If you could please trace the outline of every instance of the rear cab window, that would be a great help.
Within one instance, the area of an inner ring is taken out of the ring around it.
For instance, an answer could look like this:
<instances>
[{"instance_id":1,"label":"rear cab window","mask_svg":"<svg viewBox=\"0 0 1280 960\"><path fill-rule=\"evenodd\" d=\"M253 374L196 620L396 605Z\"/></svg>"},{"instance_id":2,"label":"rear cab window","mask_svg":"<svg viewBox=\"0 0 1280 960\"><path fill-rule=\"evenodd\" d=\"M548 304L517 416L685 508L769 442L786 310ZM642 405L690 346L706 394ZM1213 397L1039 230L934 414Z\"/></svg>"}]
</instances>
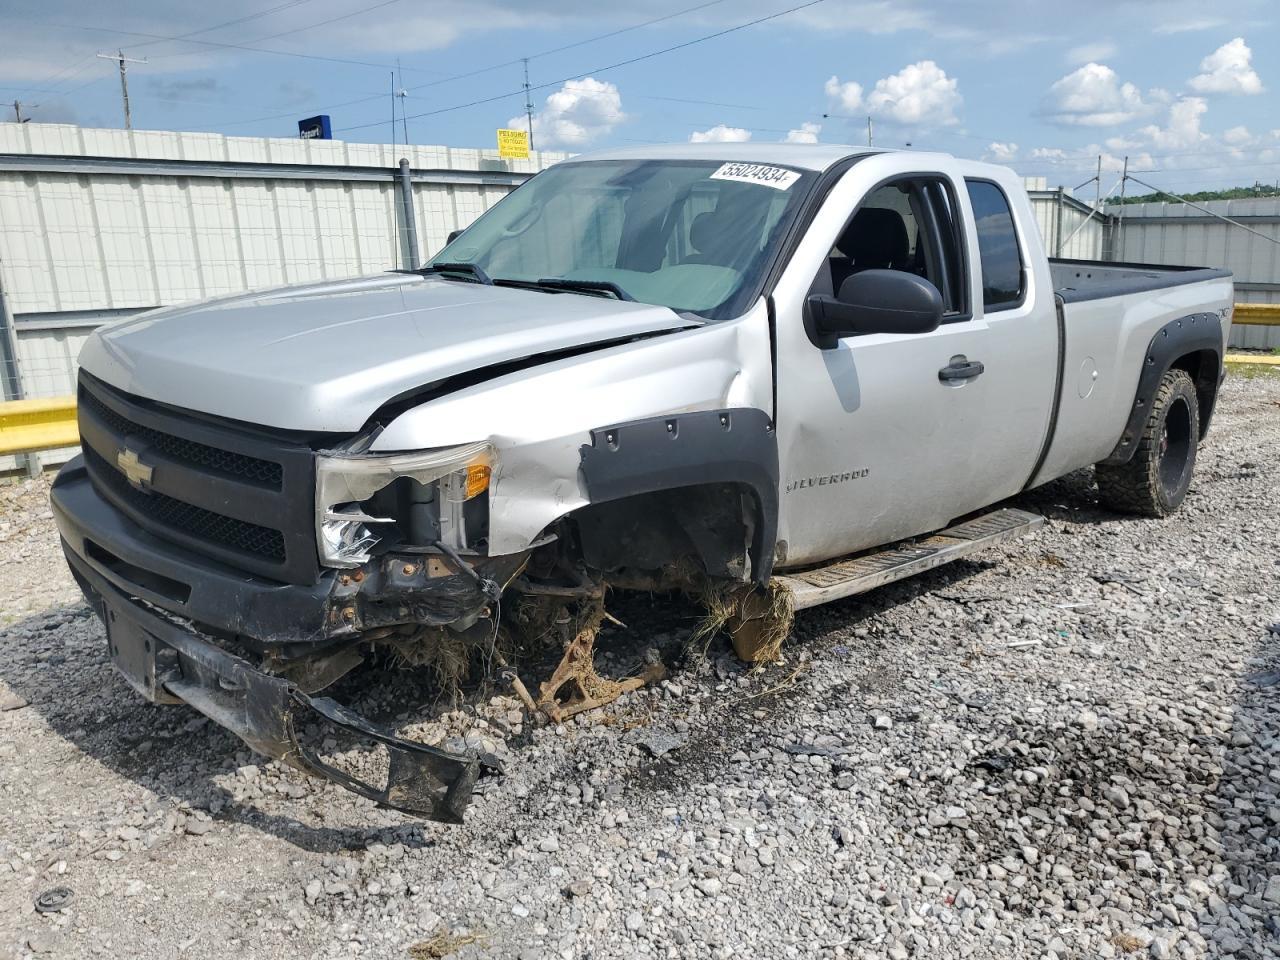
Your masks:
<instances>
[{"instance_id":1,"label":"rear cab window","mask_svg":"<svg viewBox=\"0 0 1280 960\"><path fill-rule=\"evenodd\" d=\"M966 179L967 190L973 210L979 250L983 304L986 313L1015 308L1023 302L1026 293L1024 263L1017 237L1009 201L1001 188L991 181Z\"/></svg>"}]
</instances>

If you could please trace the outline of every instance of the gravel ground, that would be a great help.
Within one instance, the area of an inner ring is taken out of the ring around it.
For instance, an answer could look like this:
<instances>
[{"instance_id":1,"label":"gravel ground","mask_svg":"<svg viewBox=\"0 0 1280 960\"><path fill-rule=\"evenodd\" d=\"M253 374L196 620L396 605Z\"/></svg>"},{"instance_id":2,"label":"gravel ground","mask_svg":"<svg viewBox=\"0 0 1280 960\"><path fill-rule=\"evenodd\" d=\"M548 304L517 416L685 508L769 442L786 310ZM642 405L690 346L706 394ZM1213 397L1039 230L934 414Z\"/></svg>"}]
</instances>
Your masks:
<instances>
[{"instance_id":1,"label":"gravel ground","mask_svg":"<svg viewBox=\"0 0 1280 960\"><path fill-rule=\"evenodd\" d=\"M442 713L423 675L369 666L342 684L341 697L415 736L483 741L507 762L457 828L417 822L263 760L188 709L144 706L105 663L102 632L65 573L39 481L3 489L0 694L0 956L304 957L894 957L1280 957L1280 637L1266 631L1280 616L1280 378L1228 382L1191 494L1180 514L1164 522L1126 520L1099 511L1089 472L1071 476L1016 501L1051 518L1040 533L906 583L801 616L784 665L749 673L717 642L703 659L688 657L668 682L559 729L523 731L512 699L487 694ZM612 634L615 670L650 645L672 652L688 637L693 610L639 597L613 607L630 628ZM36 914L33 898L60 885L76 895L62 913Z\"/></svg>"}]
</instances>

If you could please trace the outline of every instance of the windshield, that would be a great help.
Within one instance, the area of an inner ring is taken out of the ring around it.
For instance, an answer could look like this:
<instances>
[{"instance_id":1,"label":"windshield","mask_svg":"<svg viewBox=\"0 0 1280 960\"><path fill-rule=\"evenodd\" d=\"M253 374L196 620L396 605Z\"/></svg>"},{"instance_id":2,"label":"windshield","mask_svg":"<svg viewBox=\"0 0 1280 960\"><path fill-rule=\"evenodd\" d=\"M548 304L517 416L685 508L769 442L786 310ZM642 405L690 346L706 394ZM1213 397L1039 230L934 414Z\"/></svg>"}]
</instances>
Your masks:
<instances>
[{"instance_id":1,"label":"windshield","mask_svg":"<svg viewBox=\"0 0 1280 960\"><path fill-rule=\"evenodd\" d=\"M766 272L815 175L780 166L712 161L622 161L565 162L542 172L502 200L435 256L425 269L440 265L454 279L535 286L551 291L615 296L693 313L715 320L740 315L758 293Z\"/></svg>"}]
</instances>

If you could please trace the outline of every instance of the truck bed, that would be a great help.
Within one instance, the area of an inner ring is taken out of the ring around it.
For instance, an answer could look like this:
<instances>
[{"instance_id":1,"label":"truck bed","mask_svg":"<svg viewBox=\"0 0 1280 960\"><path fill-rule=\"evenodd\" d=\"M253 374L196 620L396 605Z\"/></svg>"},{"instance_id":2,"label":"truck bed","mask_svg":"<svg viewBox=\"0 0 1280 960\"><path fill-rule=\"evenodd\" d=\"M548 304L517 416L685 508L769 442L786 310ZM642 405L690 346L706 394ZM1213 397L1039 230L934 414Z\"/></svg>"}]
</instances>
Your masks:
<instances>
[{"instance_id":1,"label":"truck bed","mask_svg":"<svg viewBox=\"0 0 1280 960\"><path fill-rule=\"evenodd\" d=\"M1211 268L1049 258L1050 270L1055 292L1066 303L1114 297L1230 277L1230 270Z\"/></svg>"},{"instance_id":2,"label":"truck bed","mask_svg":"<svg viewBox=\"0 0 1280 960\"><path fill-rule=\"evenodd\" d=\"M1037 484L1110 457L1142 408L1138 395L1139 377L1146 370L1157 336L1164 345L1171 333L1179 343L1194 339L1199 346L1221 356L1227 336L1233 293L1231 273L1223 269L1050 259L1051 279L1059 302L1060 343L1059 400L1051 444L1036 478ZM1201 431L1207 426L1211 412L1211 399L1201 411ZM1206 384L1206 395L1211 398L1217 383ZM1215 379L1216 369L1206 376Z\"/></svg>"}]
</instances>

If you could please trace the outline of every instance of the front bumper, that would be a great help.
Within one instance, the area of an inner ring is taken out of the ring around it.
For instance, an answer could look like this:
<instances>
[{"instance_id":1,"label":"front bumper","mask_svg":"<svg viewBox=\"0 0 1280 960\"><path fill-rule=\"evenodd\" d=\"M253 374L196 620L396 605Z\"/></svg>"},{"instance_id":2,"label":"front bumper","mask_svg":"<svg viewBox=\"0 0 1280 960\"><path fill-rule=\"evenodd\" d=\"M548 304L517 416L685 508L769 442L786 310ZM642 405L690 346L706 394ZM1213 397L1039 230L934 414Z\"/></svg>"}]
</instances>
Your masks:
<instances>
[{"instance_id":1,"label":"front bumper","mask_svg":"<svg viewBox=\"0 0 1280 960\"><path fill-rule=\"evenodd\" d=\"M78 458L62 468L50 495L67 560L84 594L105 623L112 662L138 692L152 703L185 703L237 735L254 750L331 781L387 807L446 822L460 822L478 776L498 768L492 757L444 751L398 738L331 699L311 696L293 681L261 671L226 647L233 646L271 655L275 664L321 658L354 646L366 630L393 622L445 623L474 615L490 602L468 576L426 570L428 564L386 558L364 572L328 572L314 585L281 584L255 578L200 556L143 531L98 496ZM301 742L296 732L309 722L328 723L380 746L387 754L385 785L373 785L325 762ZM503 569L524 562L517 557L493 559Z\"/></svg>"},{"instance_id":2,"label":"front bumper","mask_svg":"<svg viewBox=\"0 0 1280 960\"><path fill-rule=\"evenodd\" d=\"M480 774L500 770L496 760L486 755L454 753L398 738L331 699L310 697L284 678L269 676L210 640L121 593L69 550L67 558L86 596L106 625L109 654L115 666L135 689L153 703L186 703L233 733L258 752L338 784L381 805L436 820L459 824ZM301 742L296 731L308 722L327 723L380 745L387 753L387 778L382 786L373 785L325 762Z\"/></svg>"}]
</instances>

